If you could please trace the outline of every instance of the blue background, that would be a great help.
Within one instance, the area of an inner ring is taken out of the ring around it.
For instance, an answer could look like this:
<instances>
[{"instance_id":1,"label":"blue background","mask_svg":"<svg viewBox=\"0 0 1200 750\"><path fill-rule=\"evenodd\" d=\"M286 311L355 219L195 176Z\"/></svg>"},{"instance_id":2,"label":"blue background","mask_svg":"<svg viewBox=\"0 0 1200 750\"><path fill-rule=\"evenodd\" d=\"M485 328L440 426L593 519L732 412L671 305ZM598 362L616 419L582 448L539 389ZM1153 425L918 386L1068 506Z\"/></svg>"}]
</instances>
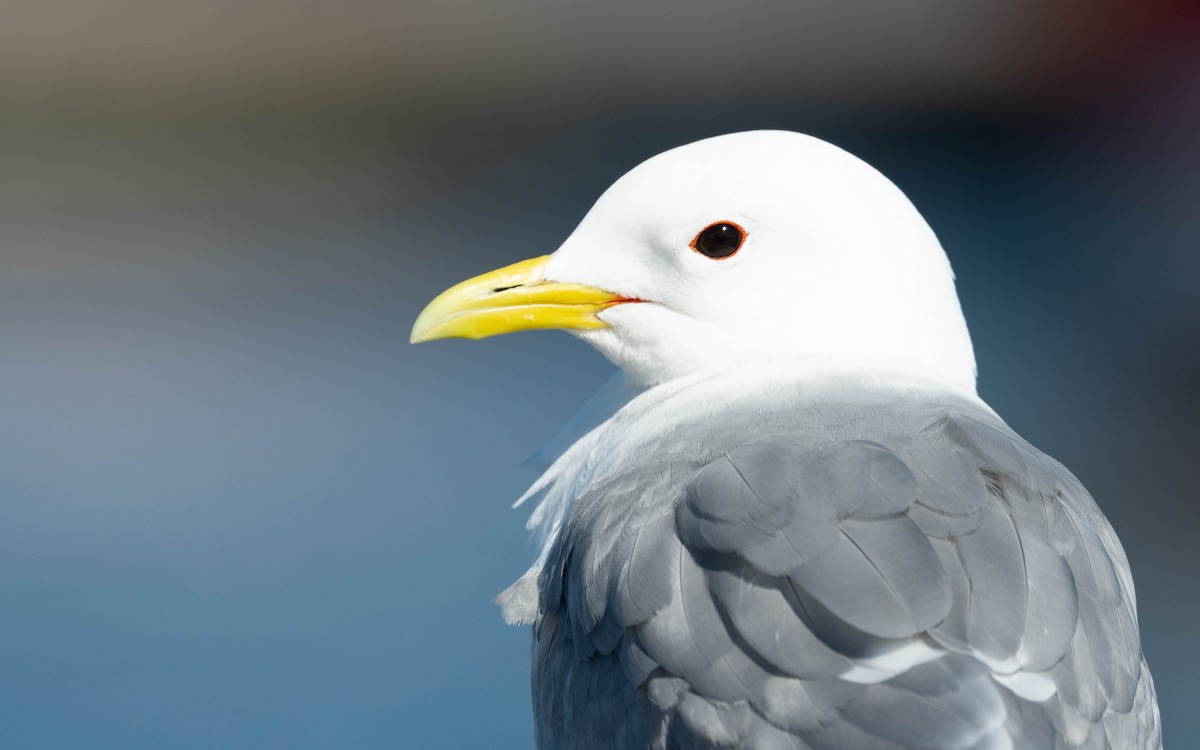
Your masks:
<instances>
[{"instance_id":1,"label":"blue background","mask_svg":"<svg viewBox=\"0 0 1200 750\"><path fill-rule=\"evenodd\" d=\"M948 248L978 353L981 394L1024 436L1071 467L1092 491L1125 542L1138 586L1145 649L1157 680L1168 746L1200 742L1196 694L1200 513L1195 478L1200 459L1200 19L1194 10L1160 3L892 4L524 3L187 3L15 2L0 32L0 634L0 746L16 748L531 747L527 629L506 628L490 600L530 563L522 512L508 506L535 477L520 466L612 372L609 363L561 332L409 347L408 327L430 297L463 277L555 249L609 182L649 155L709 134L763 127L797 129L828 139L871 161L909 194Z\"/></svg>"}]
</instances>

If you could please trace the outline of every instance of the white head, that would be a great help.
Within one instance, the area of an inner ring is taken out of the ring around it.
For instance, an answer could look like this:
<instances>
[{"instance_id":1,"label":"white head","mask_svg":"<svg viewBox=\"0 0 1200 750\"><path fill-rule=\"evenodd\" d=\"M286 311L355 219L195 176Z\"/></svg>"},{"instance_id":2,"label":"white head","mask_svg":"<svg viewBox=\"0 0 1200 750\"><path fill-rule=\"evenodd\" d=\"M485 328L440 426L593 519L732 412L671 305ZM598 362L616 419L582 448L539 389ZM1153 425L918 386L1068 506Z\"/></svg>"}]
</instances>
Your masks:
<instances>
[{"instance_id":1,"label":"white head","mask_svg":"<svg viewBox=\"0 0 1200 750\"><path fill-rule=\"evenodd\" d=\"M942 379L974 392L975 361L947 258L931 229L897 187L865 162L819 139L791 132L757 131L715 137L670 150L639 165L608 188L559 250L538 264L535 280L525 267L519 283L611 292L606 304L592 306L587 326L526 321L508 328L565 327L591 343L641 385L652 385L695 373L750 364L789 362L862 371L910 372ZM710 258L695 247L702 231L715 224L726 224L728 258ZM434 302L414 329L414 341L449 335L487 335L503 331L417 333L431 328L432 312L446 319L448 302ZM484 287L502 289L493 273Z\"/></svg>"}]
</instances>

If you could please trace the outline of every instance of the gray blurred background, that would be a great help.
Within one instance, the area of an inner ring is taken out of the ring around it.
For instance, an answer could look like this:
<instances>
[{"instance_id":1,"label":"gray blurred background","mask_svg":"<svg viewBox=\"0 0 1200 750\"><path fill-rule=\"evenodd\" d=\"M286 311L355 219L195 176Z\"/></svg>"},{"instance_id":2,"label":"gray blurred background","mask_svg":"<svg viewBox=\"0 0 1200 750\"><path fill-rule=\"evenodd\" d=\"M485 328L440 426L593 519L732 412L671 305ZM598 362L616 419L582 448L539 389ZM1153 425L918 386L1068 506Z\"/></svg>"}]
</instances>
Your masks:
<instances>
[{"instance_id":1,"label":"gray blurred background","mask_svg":"<svg viewBox=\"0 0 1200 750\"><path fill-rule=\"evenodd\" d=\"M0 24L0 748L266 748L531 747L527 629L507 629L490 600L529 564L523 512L508 507L535 475L520 466L612 372L605 360L561 332L409 347L408 326L433 294L468 275L555 249L608 183L650 154L714 133L766 127L809 131L866 158L899 183L935 227L952 260L979 357L981 394L1023 435L1070 466L1091 489L1125 542L1138 584L1145 648L1157 679L1168 747L1200 743L1200 712L1196 711L1200 425L1200 13L1187 2L704 2L264 1L7 0Z\"/></svg>"}]
</instances>

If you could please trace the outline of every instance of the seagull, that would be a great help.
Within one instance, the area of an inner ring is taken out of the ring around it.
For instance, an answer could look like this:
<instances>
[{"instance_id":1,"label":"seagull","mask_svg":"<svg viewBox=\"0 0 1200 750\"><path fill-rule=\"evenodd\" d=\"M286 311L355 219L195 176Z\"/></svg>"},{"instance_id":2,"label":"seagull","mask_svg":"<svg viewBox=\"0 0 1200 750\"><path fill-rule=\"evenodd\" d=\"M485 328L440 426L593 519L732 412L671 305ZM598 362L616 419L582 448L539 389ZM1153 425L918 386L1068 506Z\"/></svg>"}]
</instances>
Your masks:
<instances>
[{"instance_id":1,"label":"seagull","mask_svg":"<svg viewBox=\"0 0 1200 750\"><path fill-rule=\"evenodd\" d=\"M727 748L806 750L1162 748L1153 681L1141 651L1131 570L1115 533L1087 491L1068 470L1021 438L977 395L975 358L948 259L934 233L904 194L873 167L827 142L794 132L754 131L719 136L669 150L632 169L607 190L557 251L470 279L437 296L415 321L411 341L481 337L532 329L564 329L592 345L621 369L545 451L545 471L523 498L537 501L530 523L541 544L536 563L498 599L507 621L532 625L532 697L538 750L682 750Z\"/></svg>"}]
</instances>

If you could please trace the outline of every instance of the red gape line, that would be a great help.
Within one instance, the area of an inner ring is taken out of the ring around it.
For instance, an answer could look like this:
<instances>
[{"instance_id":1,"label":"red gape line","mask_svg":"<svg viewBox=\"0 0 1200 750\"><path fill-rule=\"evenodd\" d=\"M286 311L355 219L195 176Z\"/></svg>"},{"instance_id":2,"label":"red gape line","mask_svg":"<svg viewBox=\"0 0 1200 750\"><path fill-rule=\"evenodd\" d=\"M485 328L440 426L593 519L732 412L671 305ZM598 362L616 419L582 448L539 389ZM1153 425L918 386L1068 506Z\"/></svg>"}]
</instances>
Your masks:
<instances>
[{"instance_id":1,"label":"red gape line","mask_svg":"<svg viewBox=\"0 0 1200 750\"><path fill-rule=\"evenodd\" d=\"M638 303L647 301L634 297L619 297L606 305L606 309L613 306L629 303Z\"/></svg>"}]
</instances>

